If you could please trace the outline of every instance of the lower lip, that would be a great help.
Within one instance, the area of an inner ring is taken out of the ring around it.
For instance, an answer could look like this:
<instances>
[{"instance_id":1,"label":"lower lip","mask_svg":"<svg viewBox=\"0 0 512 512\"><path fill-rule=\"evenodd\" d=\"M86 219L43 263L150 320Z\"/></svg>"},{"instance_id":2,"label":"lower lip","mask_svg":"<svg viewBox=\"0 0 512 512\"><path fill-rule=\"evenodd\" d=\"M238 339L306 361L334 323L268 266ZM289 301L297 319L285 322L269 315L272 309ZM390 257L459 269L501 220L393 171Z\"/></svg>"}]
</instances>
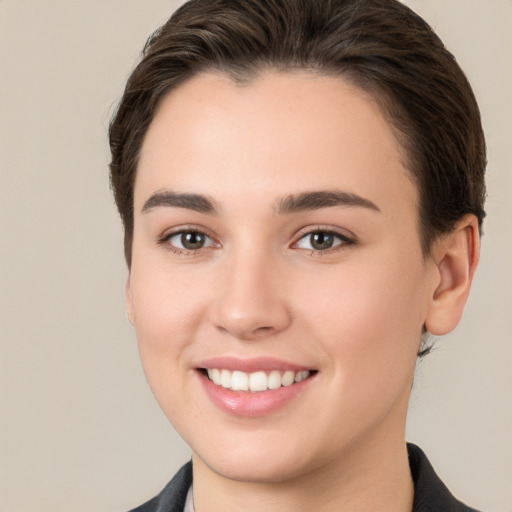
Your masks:
<instances>
[{"instance_id":1,"label":"lower lip","mask_svg":"<svg viewBox=\"0 0 512 512\"><path fill-rule=\"evenodd\" d=\"M217 385L210 381L206 376L201 373L200 378L202 384L207 394L213 403L222 410L235 416L252 417L266 416L280 409L295 398L302 393L312 378L311 376L304 380L285 387L281 387L277 389L258 392L242 392L230 390Z\"/></svg>"}]
</instances>

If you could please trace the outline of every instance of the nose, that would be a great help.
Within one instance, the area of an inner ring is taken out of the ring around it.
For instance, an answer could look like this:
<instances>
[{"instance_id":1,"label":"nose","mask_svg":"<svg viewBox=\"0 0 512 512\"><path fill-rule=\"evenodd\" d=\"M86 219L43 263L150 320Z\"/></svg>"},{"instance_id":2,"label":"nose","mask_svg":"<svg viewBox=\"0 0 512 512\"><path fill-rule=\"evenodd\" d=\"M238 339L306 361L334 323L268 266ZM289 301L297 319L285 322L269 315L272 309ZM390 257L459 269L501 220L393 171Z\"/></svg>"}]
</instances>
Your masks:
<instances>
[{"instance_id":1,"label":"nose","mask_svg":"<svg viewBox=\"0 0 512 512\"><path fill-rule=\"evenodd\" d=\"M240 256L233 261L226 263L225 271L216 296L216 300L213 309L213 321L218 329L240 340L255 340L274 335L284 330L289 326L291 319L282 273L274 262L260 253L245 256Z\"/></svg>"}]
</instances>

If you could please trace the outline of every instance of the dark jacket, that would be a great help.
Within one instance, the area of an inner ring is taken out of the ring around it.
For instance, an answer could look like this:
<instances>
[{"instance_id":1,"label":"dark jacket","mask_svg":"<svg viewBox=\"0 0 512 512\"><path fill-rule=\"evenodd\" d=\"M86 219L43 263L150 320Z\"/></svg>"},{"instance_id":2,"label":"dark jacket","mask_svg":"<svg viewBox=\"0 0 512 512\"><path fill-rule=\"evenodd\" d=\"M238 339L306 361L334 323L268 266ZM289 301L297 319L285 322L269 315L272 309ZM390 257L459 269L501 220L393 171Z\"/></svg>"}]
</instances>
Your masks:
<instances>
[{"instance_id":1,"label":"dark jacket","mask_svg":"<svg viewBox=\"0 0 512 512\"><path fill-rule=\"evenodd\" d=\"M412 512L477 512L476 510L468 507L455 499L436 474L423 451L413 444L408 444L409 461L415 488L415 492ZM158 496L130 512L183 512L187 493L192 481L192 464L190 462L184 465Z\"/></svg>"}]
</instances>

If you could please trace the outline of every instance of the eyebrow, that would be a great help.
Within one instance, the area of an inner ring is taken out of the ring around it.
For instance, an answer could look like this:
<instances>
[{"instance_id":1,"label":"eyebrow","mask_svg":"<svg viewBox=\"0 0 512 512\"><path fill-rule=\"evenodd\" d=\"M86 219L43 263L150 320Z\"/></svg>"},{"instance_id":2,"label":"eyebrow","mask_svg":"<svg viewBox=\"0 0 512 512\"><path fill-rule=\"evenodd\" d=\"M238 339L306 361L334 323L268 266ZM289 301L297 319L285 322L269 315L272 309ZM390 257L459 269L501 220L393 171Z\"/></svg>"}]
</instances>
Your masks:
<instances>
[{"instance_id":1,"label":"eyebrow","mask_svg":"<svg viewBox=\"0 0 512 512\"><path fill-rule=\"evenodd\" d=\"M214 200L206 196L200 194L186 193L177 193L167 190L155 192L147 199L142 208L141 212L143 213L158 207L174 207L183 208L207 214L213 214L217 213L218 209Z\"/></svg>"},{"instance_id":2,"label":"eyebrow","mask_svg":"<svg viewBox=\"0 0 512 512\"><path fill-rule=\"evenodd\" d=\"M279 215L338 206L355 207L361 207L380 212L378 206L371 201L356 194L342 191L313 191L300 193L295 195L291 194L278 201L274 207L274 211ZM187 193L178 193L167 190L162 190L154 193L147 199L142 208L142 213L158 207L178 207L212 215L218 212L218 207L213 199L201 194Z\"/></svg>"},{"instance_id":3,"label":"eyebrow","mask_svg":"<svg viewBox=\"0 0 512 512\"><path fill-rule=\"evenodd\" d=\"M274 208L277 214L282 215L297 212L338 206L357 207L365 208L380 212L380 210L376 204L371 201L356 194L340 191L315 191L311 192L306 192L295 195L289 195L280 200Z\"/></svg>"}]
</instances>

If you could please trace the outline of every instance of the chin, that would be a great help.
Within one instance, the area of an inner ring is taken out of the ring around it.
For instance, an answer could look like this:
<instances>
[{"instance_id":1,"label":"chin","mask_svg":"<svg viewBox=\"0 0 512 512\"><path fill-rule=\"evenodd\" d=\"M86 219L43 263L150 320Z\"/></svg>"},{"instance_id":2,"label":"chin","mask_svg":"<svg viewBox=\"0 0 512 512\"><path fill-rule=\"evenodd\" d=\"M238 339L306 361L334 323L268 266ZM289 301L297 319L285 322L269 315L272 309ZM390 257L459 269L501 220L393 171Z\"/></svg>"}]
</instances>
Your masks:
<instances>
[{"instance_id":1,"label":"chin","mask_svg":"<svg viewBox=\"0 0 512 512\"><path fill-rule=\"evenodd\" d=\"M283 437L283 430L275 435L252 432L239 435L228 436L223 439L212 435L202 443L190 444L193 451L193 462L203 465L216 474L224 478L235 481L268 484L282 483L296 479L327 464L332 457L332 450L327 453L314 453L308 449L316 444L312 441L310 445L303 439L294 438L293 433L288 430L288 435Z\"/></svg>"},{"instance_id":2,"label":"chin","mask_svg":"<svg viewBox=\"0 0 512 512\"><path fill-rule=\"evenodd\" d=\"M263 484L272 484L281 483L295 479L312 469L310 468L305 469L303 464L297 461L278 459L276 456L263 458L264 457L252 458L234 458L231 454L228 458L222 459L201 459L201 462L205 465L212 471L223 478L235 481L256 483ZM195 464L200 455L194 454L193 460Z\"/></svg>"}]
</instances>

